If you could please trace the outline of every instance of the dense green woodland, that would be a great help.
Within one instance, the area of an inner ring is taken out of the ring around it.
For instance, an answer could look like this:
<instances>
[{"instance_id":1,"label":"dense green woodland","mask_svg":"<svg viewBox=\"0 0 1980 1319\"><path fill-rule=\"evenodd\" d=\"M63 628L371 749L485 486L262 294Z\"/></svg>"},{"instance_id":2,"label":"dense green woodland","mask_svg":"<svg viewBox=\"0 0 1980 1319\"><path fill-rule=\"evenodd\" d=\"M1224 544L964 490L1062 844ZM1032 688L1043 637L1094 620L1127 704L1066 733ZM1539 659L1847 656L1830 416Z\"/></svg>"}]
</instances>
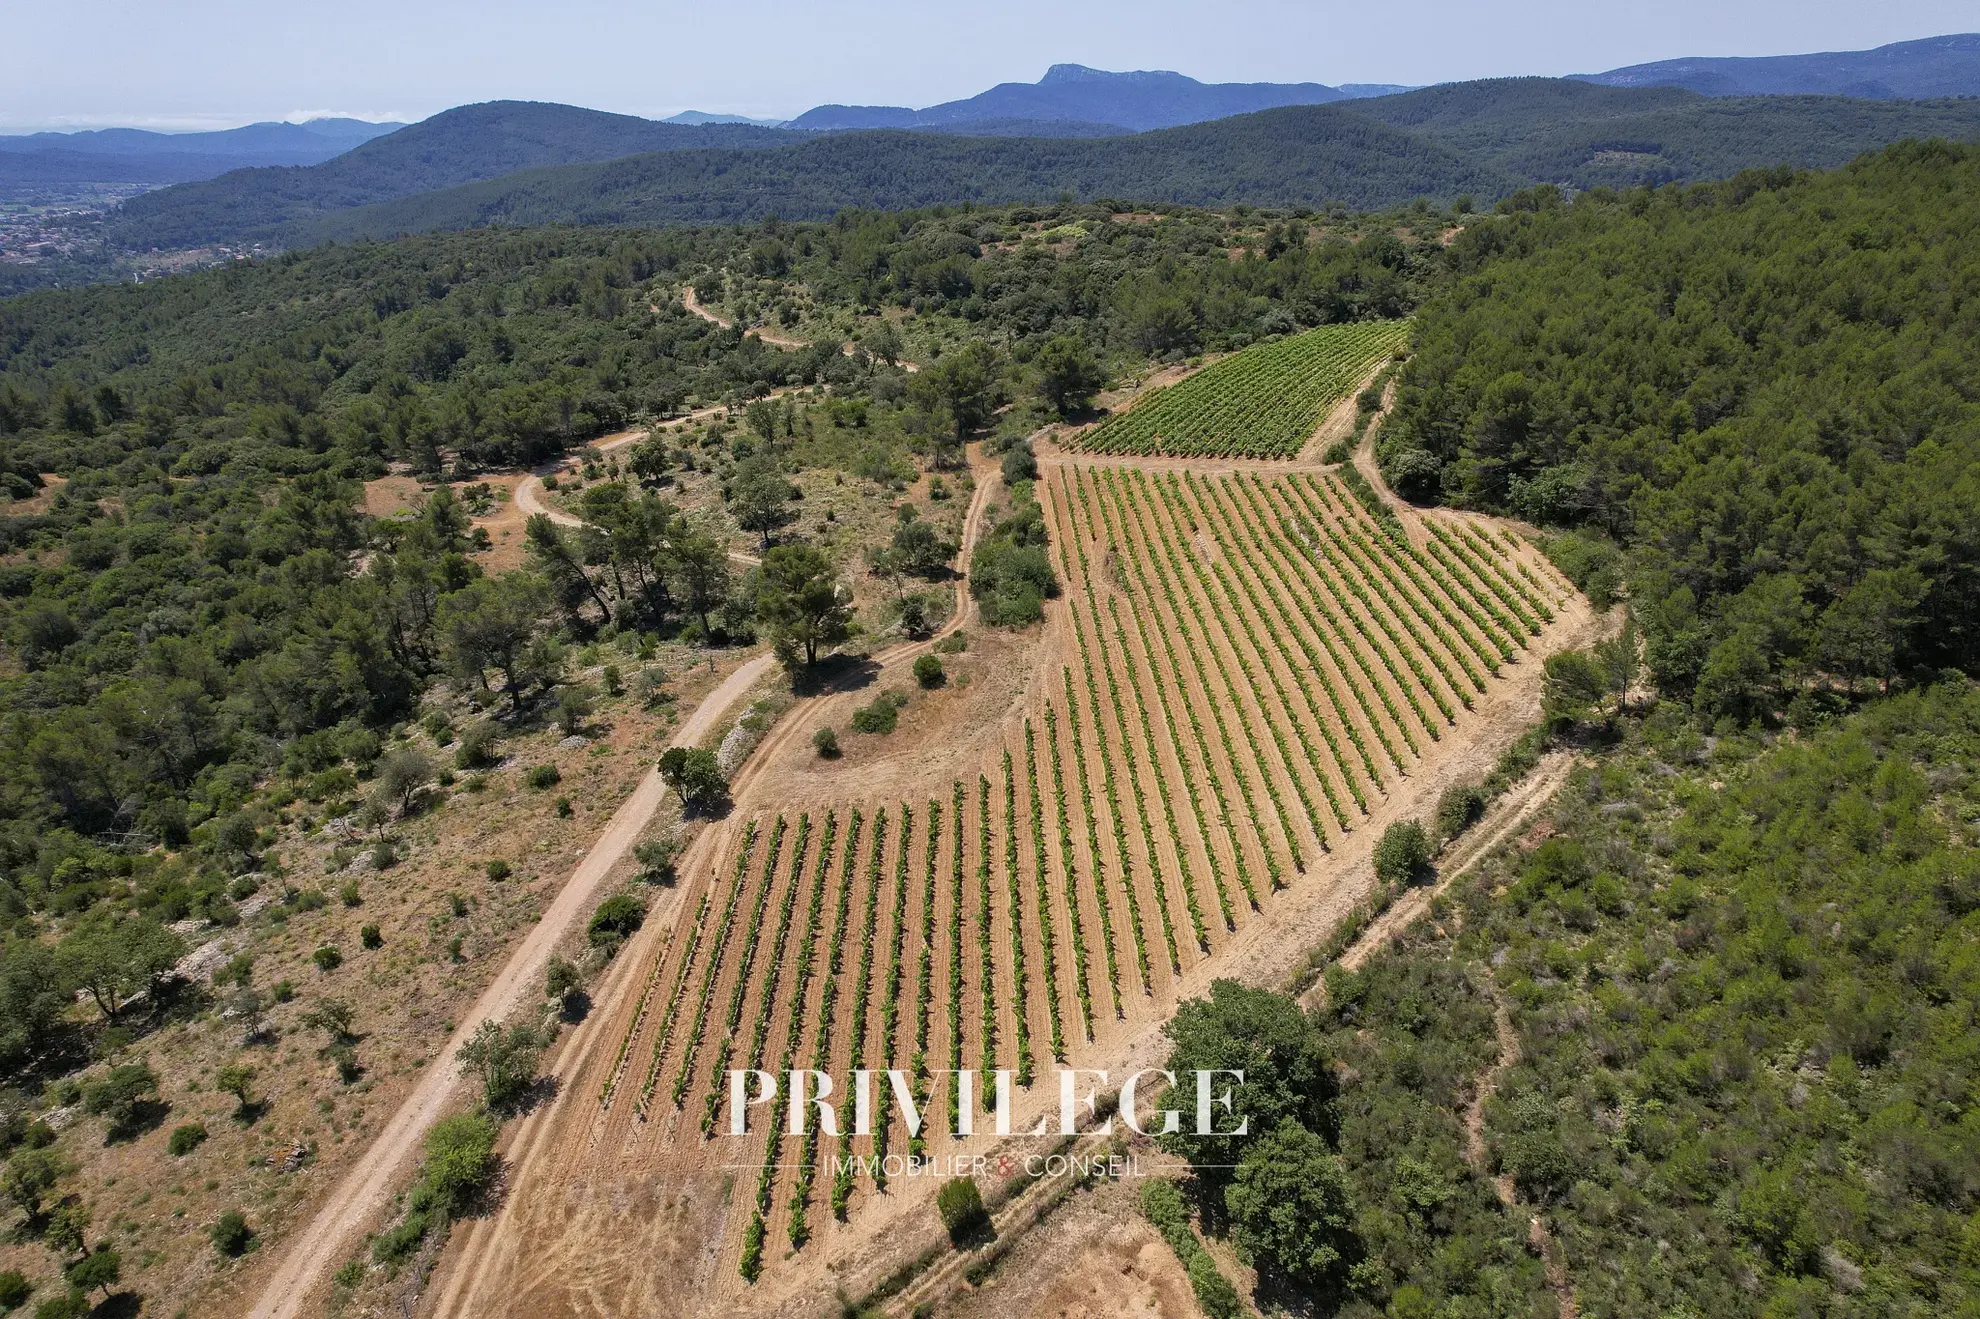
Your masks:
<instances>
[{"instance_id":1,"label":"dense green woodland","mask_svg":"<svg viewBox=\"0 0 1980 1319\"><path fill-rule=\"evenodd\" d=\"M1627 589L1657 685L1737 723L1780 710L1815 672L1870 679L1980 663L1980 260L1980 150L1930 143L1898 146L1828 175L1773 171L1690 188L1582 193L1568 206L1549 193L1525 195L1511 216L1469 228L1450 249L1457 279L1419 312L1417 354L1401 378L1399 409L1381 442L1385 469L1404 492L1581 528L1556 551L1599 595Z\"/></svg>"},{"instance_id":2,"label":"dense green woodland","mask_svg":"<svg viewBox=\"0 0 1980 1319\"><path fill-rule=\"evenodd\" d=\"M529 721L567 669L560 646L605 634L747 636L756 621L806 655L842 634L824 564L807 546L775 551L763 581L731 574L722 543L670 502L669 477L690 468L719 476L731 517L768 541L790 520L788 472L819 466L892 487L993 425L1022 436L1055 407L1080 407L1115 366L1244 342L1323 321L1406 312L1433 273L1436 249L1389 233L1401 221L1434 233L1437 216L1369 218L1360 245L1285 217L1187 212L1130 220L1100 207L1037 210L844 216L828 225L644 232L558 230L458 235L318 250L143 284L33 294L0 305L0 651L0 919L12 932L0 973L0 1067L9 1077L77 1060L82 1016L64 1010L81 953L51 962L34 942L135 910L129 933L195 914L231 920L279 789L345 797L380 766L383 735L418 713L423 692L448 680L504 721ZM632 481L594 480L578 503L590 526L574 537L533 522L526 571L491 580L473 557L467 507L442 489L412 522L364 517L359 483L401 463L429 481L533 463L601 432L720 400L737 404L734 424L699 427L632 451ZM1034 620L1053 585L1036 507L1019 500L972 565L973 587L998 621ZM841 315L875 351L781 350L683 311L677 287L687 279L751 303ZM953 554L925 524L904 523L875 559L897 578L945 577ZM113 1005L146 984L135 970L105 997ZM168 939L129 963L154 973ZM811 389L801 400L759 401L785 385ZM903 351L926 359L912 377L891 363Z\"/></svg>"},{"instance_id":3,"label":"dense green woodland","mask_svg":"<svg viewBox=\"0 0 1980 1319\"><path fill-rule=\"evenodd\" d=\"M1579 771L1551 811L1552 838L1511 850L1437 899L1432 914L1356 973L1328 972L1328 1006L1304 1021L1290 1000L1226 983L1176 1017L1171 1067L1245 1066L1254 1134L1231 1159L1230 1142L1165 1141L1206 1165L1192 1182L1207 1226L1227 1231L1261 1269L1261 1297L1311 1298L1354 1319L1555 1315L1557 1303L1527 1242L1527 1217L1537 1211L1558 1244L1581 1314L1594 1318L1980 1315L1980 1062L1972 1013L1980 994L1980 688L1957 681L1891 698L1790 740L1751 735L1708 741L1675 703L1624 721L1601 764ZM1483 1163L1467 1159L1465 1118L1488 1073L1506 1062L1483 1109ZM1502 1057L1493 1016L1505 1012L1517 1041L1517 1061ZM1509 1174L1520 1203L1502 1209L1487 1176Z\"/></svg>"}]
</instances>

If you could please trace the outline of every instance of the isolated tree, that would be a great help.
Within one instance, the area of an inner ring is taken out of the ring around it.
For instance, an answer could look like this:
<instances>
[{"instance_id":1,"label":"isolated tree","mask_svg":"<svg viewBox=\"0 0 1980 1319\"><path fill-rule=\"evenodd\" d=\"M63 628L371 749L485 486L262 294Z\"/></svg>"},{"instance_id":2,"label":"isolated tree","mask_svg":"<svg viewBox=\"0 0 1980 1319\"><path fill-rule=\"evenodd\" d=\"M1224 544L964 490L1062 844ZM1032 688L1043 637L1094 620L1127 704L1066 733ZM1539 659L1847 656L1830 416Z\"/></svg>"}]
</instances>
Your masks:
<instances>
[{"instance_id":1,"label":"isolated tree","mask_svg":"<svg viewBox=\"0 0 1980 1319\"><path fill-rule=\"evenodd\" d=\"M110 1287L121 1280L121 1255L109 1245L99 1245L96 1249L65 1270L65 1276L71 1285L84 1291L99 1289L107 1302L110 1295Z\"/></svg>"},{"instance_id":2,"label":"isolated tree","mask_svg":"<svg viewBox=\"0 0 1980 1319\"><path fill-rule=\"evenodd\" d=\"M90 915L56 946L57 959L67 980L88 992L108 1021L115 1021L125 1001L143 990L155 996L187 950L183 938L147 916L135 915L120 919L100 910Z\"/></svg>"},{"instance_id":3,"label":"isolated tree","mask_svg":"<svg viewBox=\"0 0 1980 1319\"><path fill-rule=\"evenodd\" d=\"M299 1025L322 1032L329 1044L348 1043L353 1039L354 1009L347 1001L333 997L325 997L317 1000L315 1004L298 1018Z\"/></svg>"},{"instance_id":4,"label":"isolated tree","mask_svg":"<svg viewBox=\"0 0 1980 1319\"><path fill-rule=\"evenodd\" d=\"M1358 1249L1352 1196L1345 1171L1324 1140L1295 1120L1287 1120L1248 1150L1223 1196L1235 1237L1263 1273L1288 1279L1303 1288L1332 1293L1339 1288Z\"/></svg>"},{"instance_id":5,"label":"isolated tree","mask_svg":"<svg viewBox=\"0 0 1980 1319\"><path fill-rule=\"evenodd\" d=\"M1070 335L1061 335L1049 340L1040 351L1036 360L1039 376L1038 393L1061 417L1085 408L1105 382L1105 373L1083 339Z\"/></svg>"},{"instance_id":6,"label":"isolated tree","mask_svg":"<svg viewBox=\"0 0 1980 1319\"><path fill-rule=\"evenodd\" d=\"M628 462L628 469L643 482L653 482L665 475L669 467L669 451L664 440L656 435L652 435L632 447Z\"/></svg>"},{"instance_id":7,"label":"isolated tree","mask_svg":"<svg viewBox=\"0 0 1980 1319\"><path fill-rule=\"evenodd\" d=\"M251 987L246 987L239 990L228 999L227 1010L241 1022L243 1033L243 1043L250 1043L260 1035L264 1024L265 1005L259 992Z\"/></svg>"},{"instance_id":8,"label":"isolated tree","mask_svg":"<svg viewBox=\"0 0 1980 1319\"><path fill-rule=\"evenodd\" d=\"M216 1074L214 1084L217 1090L234 1096L237 1103L237 1118L252 1108L251 1088L258 1071L253 1065L236 1063L223 1066Z\"/></svg>"},{"instance_id":9,"label":"isolated tree","mask_svg":"<svg viewBox=\"0 0 1980 1319\"><path fill-rule=\"evenodd\" d=\"M1609 690L1609 676L1605 667L1591 651L1570 650L1548 657L1544 665L1543 688L1543 710L1550 720L1580 721L1599 711Z\"/></svg>"},{"instance_id":10,"label":"isolated tree","mask_svg":"<svg viewBox=\"0 0 1980 1319\"><path fill-rule=\"evenodd\" d=\"M659 757L658 771L663 781L679 795L684 809L713 806L723 800L728 786L715 753L703 748L671 747Z\"/></svg>"},{"instance_id":11,"label":"isolated tree","mask_svg":"<svg viewBox=\"0 0 1980 1319\"><path fill-rule=\"evenodd\" d=\"M500 673L513 709L519 712L525 691L538 677L532 643L548 601L548 589L541 578L529 573L508 573L499 577L478 579L440 601L437 618L447 657L457 676L486 689L486 672L492 668Z\"/></svg>"},{"instance_id":12,"label":"isolated tree","mask_svg":"<svg viewBox=\"0 0 1980 1319\"><path fill-rule=\"evenodd\" d=\"M741 528L758 534L763 547L768 548L772 533L795 519L789 506L795 490L773 457L758 454L738 464L726 488L725 497L731 515Z\"/></svg>"},{"instance_id":13,"label":"isolated tree","mask_svg":"<svg viewBox=\"0 0 1980 1319\"><path fill-rule=\"evenodd\" d=\"M790 667L795 667L801 654L805 667L816 664L820 646L836 644L849 636L853 615L852 598L821 551L809 546L783 546L770 551L764 558L757 600L757 616L775 640L780 658Z\"/></svg>"},{"instance_id":14,"label":"isolated tree","mask_svg":"<svg viewBox=\"0 0 1980 1319\"><path fill-rule=\"evenodd\" d=\"M682 521L675 523L677 529L668 536L663 554L667 578L682 608L696 616L705 636L711 629L709 613L727 597L731 583L730 561L726 547L715 537Z\"/></svg>"},{"instance_id":15,"label":"isolated tree","mask_svg":"<svg viewBox=\"0 0 1980 1319\"><path fill-rule=\"evenodd\" d=\"M416 748L404 747L387 753L379 763L376 779L376 791L396 804L402 816L410 813L415 795L436 775L436 769L430 758Z\"/></svg>"},{"instance_id":16,"label":"isolated tree","mask_svg":"<svg viewBox=\"0 0 1980 1319\"><path fill-rule=\"evenodd\" d=\"M938 419L936 465L941 466L952 463L971 433L988 423L998 403L997 390L1002 364L994 348L982 340L973 340L915 376L909 396ZM947 434L943 433L940 422L947 421Z\"/></svg>"},{"instance_id":17,"label":"isolated tree","mask_svg":"<svg viewBox=\"0 0 1980 1319\"><path fill-rule=\"evenodd\" d=\"M558 694L557 717L560 728L568 735L574 735L581 730L586 720L595 712L596 704L589 690L582 686L565 686Z\"/></svg>"},{"instance_id":18,"label":"isolated tree","mask_svg":"<svg viewBox=\"0 0 1980 1319\"><path fill-rule=\"evenodd\" d=\"M1221 1132L1234 1131L1242 1122L1248 1131L1243 1137L1197 1134L1193 1122L1185 1121L1178 1132L1158 1137L1162 1148L1189 1161L1206 1186L1222 1185L1247 1148L1289 1118L1320 1127L1334 1092L1333 1076L1319 1038L1294 998L1220 978L1212 983L1209 998L1185 1000L1164 1030L1173 1045L1165 1066L1180 1079L1183 1093L1169 1095L1160 1106L1189 1113L1195 1111L1194 1073L1200 1069L1238 1069L1246 1074L1243 1086L1232 1086L1232 1110L1216 1107L1216 1129Z\"/></svg>"},{"instance_id":19,"label":"isolated tree","mask_svg":"<svg viewBox=\"0 0 1980 1319\"><path fill-rule=\"evenodd\" d=\"M44 1200L62 1179L76 1171L75 1165L54 1146L18 1150L0 1171L0 1192L27 1216L30 1223L39 1224L43 1218Z\"/></svg>"},{"instance_id":20,"label":"isolated tree","mask_svg":"<svg viewBox=\"0 0 1980 1319\"><path fill-rule=\"evenodd\" d=\"M905 572L929 578L939 577L947 572L958 548L956 544L944 538L932 524L913 515L912 505L903 504L903 515L897 521L890 541L890 549L897 564Z\"/></svg>"},{"instance_id":21,"label":"isolated tree","mask_svg":"<svg viewBox=\"0 0 1980 1319\"><path fill-rule=\"evenodd\" d=\"M535 1071L544 1043L536 1030L527 1024L504 1026L491 1019L482 1023L457 1053L457 1062L463 1073L477 1078L483 1085L485 1103L491 1110L507 1107L523 1094L535 1079Z\"/></svg>"},{"instance_id":22,"label":"isolated tree","mask_svg":"<svg viewBox=\"0 0 1980 1319\"><path fill-rule=\"evenodd\" d=\"M582 988L582 975L577 966L561 956L553 955L546 968L545 992L547 997L560 1000L567 1000Z\"/></svg>"},{"instance_id":23,"label":"isolated tree","mask_svg":"<svg viewBox=\"0 0 1980 1319\"><path fill-rule=\"evenodd\" d=\"M147 1064L141 1062L115 1066L101 1079L85 1087L83 1094L83 1108L90 1114L106 1117L110 1138L115 1139L135 1134L159 1093L158 1079Z\"/></svg>"},{"instance_id":24,"label":"isolated tree","mask_svg":"<svg viewBox=\"0 0 1980 1319\"><path fill-rule=\"evenodd\" d=\"M79 1258L87 1253L86 1237L93 1218L91 1210L79 1197L67 1197L48 1214L43 1231L43 1242L59 1255Z\"/></svg>"}]
</instances>

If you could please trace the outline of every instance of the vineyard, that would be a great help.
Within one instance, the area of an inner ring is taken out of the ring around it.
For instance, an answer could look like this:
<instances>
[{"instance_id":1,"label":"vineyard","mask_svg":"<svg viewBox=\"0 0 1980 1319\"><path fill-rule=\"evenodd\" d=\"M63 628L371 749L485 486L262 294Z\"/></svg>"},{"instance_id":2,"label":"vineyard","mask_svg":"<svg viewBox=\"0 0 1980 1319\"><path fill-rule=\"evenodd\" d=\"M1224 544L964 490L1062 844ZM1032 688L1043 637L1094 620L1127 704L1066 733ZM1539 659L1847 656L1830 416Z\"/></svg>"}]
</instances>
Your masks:
<instances>
[{"instance_id":1,"label":"vineyard","mask_svg":"<svg viewBox=\"0 0 1980 1319\"><path fill-rule=\"evenodd\" d=\"M1462 736L1475 705L1541 648L1570 591L1561 576L1516 536L1457 518L1422 519L1413 539L1374 519L1336 478L1323 472L1203 474L1100 465L1052 466L1038 485L1065 591L1052 605L1028 704L1000 727L972 773L922 786L911 800L822 800L742 813L723 856L696 881L653 965L638 967L637 997L585 1093L619 1142L698 1146L726 1128L727 1067L816 1068L843 1080L857 1067L905 1069L931 1128L911 1138L884 1083L877 1087L873 1136L782 1135L767 1107L753 1114L751 1154L723 1146L723 1156L748 1165L737 1266L748 1280L885 1190L885 1170L833 1165L827 1155L919 1154L943 1148L959 1110L944 1070L1009 1068L1021 1089L1169 1011L1181 979L1307 885L1335 882L1314 870L1441 742Z\"/></svg>"},{"instance_id":2,"label":"vineyard","mask_svg":"<svg viewBox=\"0 0 1980 1319\"><path fill-rule=\"evenodd\" d=\"M1408 322L1399 320L1325 326L1240 351L1169 387L1158 390L1120 414L1066 441L1068 448L1093 454L1241 458L1295 458L1330 409L1359 386L1376 364L1400 347L1407 337Z\"/></svg>"}]
</instances>

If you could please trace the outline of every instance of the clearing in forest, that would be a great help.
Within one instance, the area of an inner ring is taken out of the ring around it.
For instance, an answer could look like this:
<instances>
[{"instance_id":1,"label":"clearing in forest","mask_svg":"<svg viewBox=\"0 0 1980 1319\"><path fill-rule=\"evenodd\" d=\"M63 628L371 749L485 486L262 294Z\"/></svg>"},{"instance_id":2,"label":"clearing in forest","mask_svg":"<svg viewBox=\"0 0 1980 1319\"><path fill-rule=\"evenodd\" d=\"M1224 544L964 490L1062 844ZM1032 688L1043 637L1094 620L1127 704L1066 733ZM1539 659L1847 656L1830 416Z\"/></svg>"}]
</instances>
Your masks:
<instances>
[{"instance_id":1,"label":"clearing in forest","mask_svg":"<svg viewBox=\"0 0 1980 1319\"><path fill-rule=\"evenodd\" d=\"M739 1175L723 1251L729 1276L756 1277L885 1190L885 1174L836 1167L828 1155L938 1152L949 1146L956 1102L942 1069L1012 1070L1023 1101L1055 1064L1091 1065L1133 1025L1164 1016L1188 974L1287 903L1346 832L1358 828L1420 761L1466 738L1473 711L1514 662L1552 650L1570 587L1529 545L1485 522L1444 516L1376 519L1335 476L1318 471L1203 473L1070 463L1049 467L1039 486L1064 591L1049 607L1030 694L989 735L971 771L878 798L740 801L724 856L690 882L673 935L653 949L603 1047L574 1080L575 1095L592 1113L595 1156L613 1163L719 1156ZM844 1079L859 1067L908 1070L935 1130L911 1140L883 1084L872 1136L784 1136L760 1113L747 1148L727 1137L727 1068L815 1068Z\"/></svg>"},{"instance_id":2,"label":"clearing in forest","mask_svg":"<svg viewBox=\"0 0 1980 1319\"><path fill-rule=\"evenodd\" d=\"M1173 385L1155 391L1124 412L1065 441L1067 449L1096 454L1265 459L1296 457L1332 406L1354 390L1377 362L1400 348L1409 333L1406 319L1325 326L1242 350Z\"/></svg>"}]
</instances>

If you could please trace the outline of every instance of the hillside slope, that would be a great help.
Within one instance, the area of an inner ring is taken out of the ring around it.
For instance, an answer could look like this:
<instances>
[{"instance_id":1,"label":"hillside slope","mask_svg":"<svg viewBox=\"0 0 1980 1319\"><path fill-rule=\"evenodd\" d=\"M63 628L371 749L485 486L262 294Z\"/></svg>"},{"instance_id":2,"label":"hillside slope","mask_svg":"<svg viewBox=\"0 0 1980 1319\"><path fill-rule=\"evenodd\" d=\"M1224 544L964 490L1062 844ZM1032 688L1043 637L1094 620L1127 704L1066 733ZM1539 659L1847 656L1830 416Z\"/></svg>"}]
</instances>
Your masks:
<instances>
[{"instance_id":1,"label":"hillside slope","mask_svg":"<svg viewBox=\"0 0 1980 1319\"><path fill-rule=\"evenodd\" d=\"M1515 79L1433 88L1346 104L1294 107L1138 135L1094 140L948 139L921 133L846 134L771 151L687 151L527 173L324 218L286 233L289 241L305 243L472 225L562 222L632 224L736 222L767 217L822 218L846 207L889 209L965 201L981 203L1110 197L1191 204L1338 205L1377 209L1422 197L1492 199L1537 182L1622 186L1708 178L1759 165L1833 166L1904 137L1980 138L1980 104L1953 102L1886 104L1841 98L1710 99L1678 89L1610 89L1563 80Z\"/></svg>"},{"instance_id":2,"label":"hillside slope","mask_svg":"<svg viewBox=\"0 0 1980 1319\"><path fill-rule=\"evenodd\" d=\"M695 147L748 147L793 140L788 133L739 125L678 125L548 103L492 102L453 108L312 167L236 170L221 177L136 198L122 209L108 231L112 241L135 249L263 239L276 228L323 212L371 204L532 168Z\"/></svg>"},{"instance_id":3,"label":"hillside slope","mask_svg":"<svg viewBox=\"0 0 1980 1319\"><path fill-rule=\"evenodd\" d=\"M986 120L1072 121L1121 125L1136 131L1177 126L1290 105L1322 104L1347 98L1343 90L1315 83L1286 84L1256 83L1205 84L1182 74L1164 71L1109 72L1075 64L1054 64L1036 84L1005 82L977 95L916 110L905 107L822 105L790 121L790 127L813 130L847 130L930 127Z\"/></svg>"},{"instance_id":4,"label":"hillside slope","mask_svg":"<svg viewBox=\"0 0 1980 1319\"><path fill-rule=\"evenodd\" d=\"M1980 149L1938 143L1903 144L1828 174L1761 171L1690 190L1604 200L1599 194L1469 227L1451 249L1464 278L1419 311L1417 348L1381 447L1387 469L1409 492L1560 524L1587 524L1587 571L1627 577L1653 675L1663 690L1740 721L1785 706L1811 667L1860 678L1980 665L1980 540L1970 511L1980 496L1980 324L1967 294L1980 272ZM1593 531L1614 539L1627 556L1621 564Z\"/></svg>"},{"instance_id":5,"label":"hillside slope","mask_svg":"<svg viewBox=\"0 0 1980 1319\"><path fill-rule=\"evenodd\" d=\"M1445 146L1331 106L1299 107L1133 136L1082 140L981 138L932 133L890 132L837 135L779 151L674 151L591 165L546 169L332 216L290 231L291 240L304 243L482 224L586 223L635 224L738 222L766 217L823 218L845 208L899 209L943 203L1049 200L1063 194L1196 204L1337 202L1370 209L1421 196L1494 195L1516 188L1520 180L1470 163Z\"/></svg>"},{"instance_id":6,"label":"hillside slope","mask_svg":"<svg viewBox=\"0 0 1980 1319\"><path fill-rule=\"evenodd\" d=\"M1582 77L1585 81L1619 87L1677 86L1714 96L1829 94L1879 99L1939 97L1980 94L1980 34L1964 33L1890 44L1872 50L1742 58L1686 58L1629 66Z\"/></svg>"}]
</instances>

